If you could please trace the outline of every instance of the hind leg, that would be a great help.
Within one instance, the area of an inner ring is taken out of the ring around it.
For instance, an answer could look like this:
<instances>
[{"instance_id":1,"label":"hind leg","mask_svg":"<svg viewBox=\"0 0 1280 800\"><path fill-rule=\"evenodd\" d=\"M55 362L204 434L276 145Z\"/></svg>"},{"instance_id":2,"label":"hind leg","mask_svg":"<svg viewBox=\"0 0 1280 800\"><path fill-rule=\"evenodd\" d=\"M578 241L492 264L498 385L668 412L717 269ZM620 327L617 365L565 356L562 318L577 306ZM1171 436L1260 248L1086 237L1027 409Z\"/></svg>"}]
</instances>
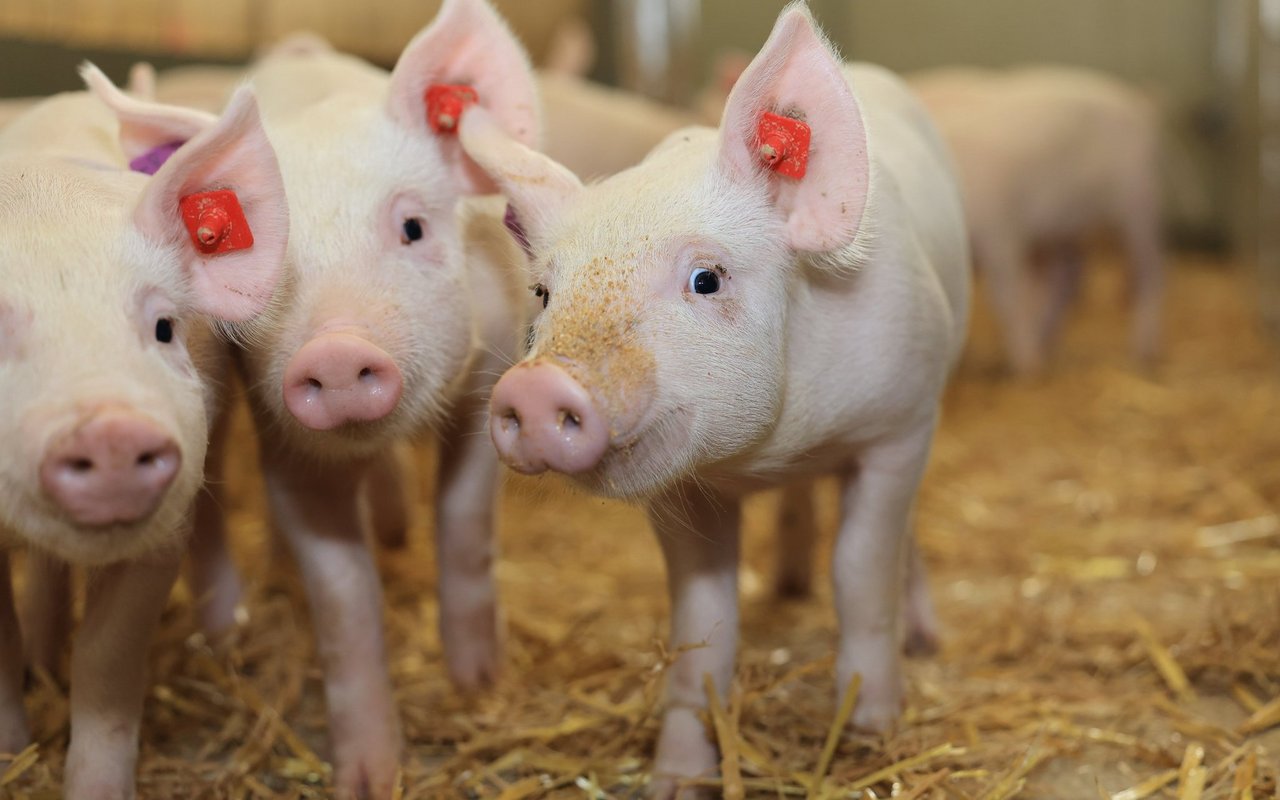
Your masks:
<instances>
[{"instance_id":1,"label":"hind leg","mask_svg":"<svg viewBox=\"0 0 1280 800\"><path fill-rule=\"evenodd\" d=\"M788 485L783 491L777 522L775 590L780 597L805 597L811 593L815 542L818 535L814 507L814 482L802 482Z\"/></svg>"},{"instance_id":2,"label":"hind leg","mask_svg":"<svg viewBox=\"0 0 1280 800\"><path fill-rule=\"evenodd\" d=\"M205 483L195 500L194 521L189 550L188 582L194 597L201 628L208 636L217 637L234 628L243 590L241 579L228 547L224 503L224 459L230 414L224 410L212 429L205 464Z\"/></svg>"},{"instance_id":3,"label":"hind leg","mask_svg":"<svg viewBox=\"0 0 1280 800\"><path fill-rule=\"evenodd\" d=\"M26 746L29 740L29 732L23 698L22 636L15 611L8 552L0 551L0 766L4 754L16 754Z\"/></svg>"},{"instance_id":4,"label":"hind leg","mask_svg":"<svg viewBox=\"0 0 1280 800\"><path fill-rule=\"evenodd\" d=\"M406 548L408 530L411 524L411 453L409 444L399 443L386 452L375 457L369 466L364 487L362 500L367 511L369 527L376 542L386 548L396 550Z\"/></svg>"},{"instance_id":5,"label":"hind leg","mask_svg":"<svg viewBox=\"0 0 1280 800\"><path fill-rule=\"evenodd\" d=\"M1131 201L1129 210L1122 224L1122 234L1129 261L1129 298L1132 308L1131 350L1135 358L1145 364L1151 363L1160 355L1162 334L1161 322L1165 277L1165 267L1156 202L1143 199L1147 193L1143 192L1139 198Z\"/></svg>"},{"instance_id":6,"label":"hind leg","mask_svg":"<svg viewBox=\"0 0 1280 800\"><path fill-rule=\"evenodd\" d=\"M70 565L59 559L32 550L27 553L22 629L26 652L26 662L29 667L42 670L55 678L61 675L62 657L70 634L72 594Z\"/></svg>"},{"instance_id":7,"label":"hind leg","mask_svg":"<svg viewBox=\"0 0 1280 800\"><path fill-rule=\"evenodd\" d=\"M1035 277L1032 272L1026 247L1013 237L1001 236L988 236L978 249L978 256L983 272L984 284L990 303L999 323L1009 361L1014 371L1024 377L1040 373L1045 365L1045 357L1037 321L1039 307Z\"/></svg>"},{"instance_id":8,"label":"hind leg","mask_svg":"<svg viewBox=\"0 0 1280 800\"><path fill-rule=\"evenodd\" d=\"M1084 254L1080 246L1075 243L1056 244L1047 250L1044 263L1044 299L1040 322L1040 333L1041 347L1045 353L1051 353L1060 335L1067 311L1078 296L1083 268Z\"/></svg>"},{"instance_id":9,"label":"hind leg","mask_svg":"<svg viewBox=\"0 0 1280 800\"><path fill-rule=\"evenodd\" d=\"M930 655L937 652L940 646L940 628L928 583L928 575L921 553L914 525L909 535L906 571L904 618L905 626L904 649L908 655Z\"/></svg>"}]
</instances>

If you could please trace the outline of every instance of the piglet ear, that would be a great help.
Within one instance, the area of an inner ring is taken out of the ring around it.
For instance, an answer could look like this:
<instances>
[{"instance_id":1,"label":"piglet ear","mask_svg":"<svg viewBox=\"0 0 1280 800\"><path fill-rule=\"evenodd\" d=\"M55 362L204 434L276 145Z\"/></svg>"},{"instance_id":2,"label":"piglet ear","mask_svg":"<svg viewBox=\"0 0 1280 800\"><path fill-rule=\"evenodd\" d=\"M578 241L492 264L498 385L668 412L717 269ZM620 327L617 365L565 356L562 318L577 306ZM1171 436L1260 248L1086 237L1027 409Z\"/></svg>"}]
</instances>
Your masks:
<instances>
[{"instance_id":1,"label":"piglet ear","mask_svg":"<svg viewBox=\"0 0 1280 800\"><path fill-rule=\"evenodd\" d=\"M844 77L840 62L820 33L804 4L796 3L783 11L763 48L742 73L729 96L721 123L720 167L737 180L769 180L776 205L785 220L791 247L798 251L827 252L852 244L860 228L868 191L870 170L865 128L858 103Z\"/></svg>"},{"instance_id":2,"label":"piglet ear","mask_svg":"<svg viewBox=\"0 0 1280 800\"><path fill-rule=\"evenodd\" d=\"M508 225L522 244L540 239L547 228L584 187L572 171L510 136L484 108L473 108L462 117L459 133L460 142L467 156L487 172L497 186L499 192L507 197L513 213L508 215Z\"/></svg>"},{"instance_id":3,"label":"piglet ear","mask_svg":"<svg viewBox=\"0 0 1280 800\"><path fill-rule=\"evenodd\" d=\"M210 128L196 135L161 167L148 184L134 211L135 224L146 237L176 249L188 277L196 309L213 317L234 322L244 321L263 311L269 303L282 270L288 235L288 212L283 183L274 151L264 130L255 97L249 88L236 91L222 117Z\"/></svg>"},{"instance_id":4,"label":"piglet ear","mask_svg":"<svg viewBox=\"0 0 1280 800\"><path fill-rule=\"evenodd\" d=\"M217 117L202 111L157 103L129 96L115 86L105 74L93 64L86 62L80 66L80 74L90 92L100 99L116 116L119 123L119 143L126 157L131 162L161 148L173 150L217 122Z\"/></svg>"},{"instance_id":5,"label":"piglet ear","mask_svg":"<svg viewBox=\"0 0 1280 800\"><path fill-rule=\"evenodd\" d=\"M496 11L484 0L446 0L435 19L406 46L391 75L388 101L390 114L397 122L422 135L435 138L440 144L442 155L466 193L489 193L493 187L482 172L466 158L457 142L456 127L463 107L471 101L470 91L477 106L488 109L502 130L519 142L535 147L540 139L540 117L533 73L525 50ZM460 91L446 87L467 87Z\"/></svg>"},{"instance_id":6,"label":"piglet ear","mask_svg":"<svg viewBox=\"0 0 1280 800\"><path fill-rule=\"evenodd\" d=\"M141 100L152 101L156 99L157 76L155 69L149 62L140 61L134 63L131 67L128 74L127 89L128 93Z\"/></svg>"}]
</instances>

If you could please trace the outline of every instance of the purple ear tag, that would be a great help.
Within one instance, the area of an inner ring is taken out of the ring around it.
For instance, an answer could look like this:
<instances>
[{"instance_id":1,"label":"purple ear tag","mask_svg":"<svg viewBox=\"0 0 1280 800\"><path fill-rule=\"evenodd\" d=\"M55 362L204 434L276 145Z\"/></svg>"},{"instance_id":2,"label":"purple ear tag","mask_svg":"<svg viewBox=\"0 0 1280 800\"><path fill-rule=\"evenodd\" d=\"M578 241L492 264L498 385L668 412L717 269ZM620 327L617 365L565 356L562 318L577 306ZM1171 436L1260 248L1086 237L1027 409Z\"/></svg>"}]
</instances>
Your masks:
<instances>
[{"instance_id":1,"label":"purple ear tag","mask_svg":"<svg viewBox=\"0 0 1280 800\"><path fill-rule=\"evenodd\" d=\"M519 244L527 255L532 255L527 234L519 220L512 205L508 202L504 216L504 225Z\"/></svg>"},{"instance_id":2,"label":"purple ear tag","mask_svg":"<svg viewBox=\"0 0 1280 800\"><path fill-rule=\"evenodd\" d=\"M129 162L130 170L153 176L177 150L187 142L183 140L166 143L153 148L136 157Z\"/></svg>"}]
</instances>

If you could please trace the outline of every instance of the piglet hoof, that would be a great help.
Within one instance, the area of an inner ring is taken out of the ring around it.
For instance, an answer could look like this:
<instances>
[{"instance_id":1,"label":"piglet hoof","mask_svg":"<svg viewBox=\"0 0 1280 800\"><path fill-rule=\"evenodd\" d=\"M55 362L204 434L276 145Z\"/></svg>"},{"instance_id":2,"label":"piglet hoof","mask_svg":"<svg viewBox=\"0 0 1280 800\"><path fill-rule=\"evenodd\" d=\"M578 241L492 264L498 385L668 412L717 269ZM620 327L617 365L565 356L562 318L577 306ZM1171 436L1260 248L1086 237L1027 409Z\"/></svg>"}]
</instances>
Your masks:
<instances>
[{"instance_id":1,"label":"piglet hoof","mask_svg":"<svg viewBox=\"0 0 1280 800\"><path fill-rule=\"evenodd\" d=\"M456 640L447 645L446 657L448 672L452 681L458 688L469 691L473 691L493 686L499 679L501 672L501 647L497 636L491 632L485 636L476 635L466 639Z\"/></svg>"},{"instance_id":2,"label":"piglet hoof","mask_svg":"<svg viewBox=\"0 0 1280 800\"><path fill-rule=\"evenodd\" d=\"M487 599L468 607L460 607L464 604L446 605L441 609L441 635L448 672L453 684L461 689L471 691L494 685L500 677L502 658L502 624L490 592ZM458 591L455 598L463 593Z\"/></svg>"},{"instance_id":3,"label":"piglet hoof","mask_svg":"<svg viewBox=\"0 0 1280 800\"><path fill-rule=\"evenodd\" d=\"M936 627L922 624L909 624L904 639L904 651L906 655L913 657L929 657L938 653L941 645L940 635Z\"/></svg>"},{"instance_id":4,"label":"piglet hoof","mask_svg":"<svg viewBox=\"0 0 1280 800\"><path fill-rule=\"evenodd\" d=\"M890 733L905 708L905 695L900 658L897 654L893 640L889 639L876 646L863 649L862 656L839 660L837 670L840 692L838 701L842 703L853 673L861 674L861 685L850 724L856 730L879 734Z\"/></svg>"},{"instance_id":5,"label":"piglet hoof","mask_svg":"<svg viewBox=\"0 0 1280 800\"><path fill-rule=\"evenodd\" d=\"M398 778L399 764L399 745L376 747L370 740L348 742L348 747L340 748L336 754L337 763L334 775L335 796L341 800L390 800L393 796Z\"/></svg>"},{"instance_id":6,"label":"piglet hoof","mask_svg":"<svg viewBox=\"0 0 1280 800\"><path fill-rule=\"evenodd\" d=\"M715 774L718 764L718 753L700 717L694 709L683 707L673 707L666 712L658 741L652 779L647 788L647 796L656 800L667 800L678 797L684 800L715 796L705 787L681 787L680 781L698 777L709 777Z\"/></svg>"}]
</instances>

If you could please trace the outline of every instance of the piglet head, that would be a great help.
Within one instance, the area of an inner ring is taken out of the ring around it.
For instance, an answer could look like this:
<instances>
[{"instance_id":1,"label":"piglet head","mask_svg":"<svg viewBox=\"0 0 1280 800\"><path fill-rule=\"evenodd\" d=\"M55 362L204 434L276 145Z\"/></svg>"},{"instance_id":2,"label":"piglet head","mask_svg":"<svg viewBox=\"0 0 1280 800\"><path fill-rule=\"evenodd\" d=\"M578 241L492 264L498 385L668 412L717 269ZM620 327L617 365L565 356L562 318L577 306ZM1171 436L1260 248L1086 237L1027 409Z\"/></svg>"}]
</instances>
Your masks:
<instances>
[{"instance_id":1,"label":"piglet head","mask_svg":"<svg viewBox=\"0 0 1280 800\"><path fill-rule=\"evenodd\" d=\"M550 469L575 475L596 492L636 497L659 491L692 471L737 458L770 434L785 398L789 327L819 322L788 319L789 302L808 270L843 262L838 252L857 247L870 170L861 113L836 60L802 4L784 11L767 43L734 86L720 130L692 129L675 133L637 167L585 188L564 168L507 137L481 112L463 118L462 141L471 157L484 166L508 198L528 238L533 268L530 283L544 305L529 358L507 371L494 390L491 407L491 434L505 462L524 473Z\"/></svg>"},{"instance_id":2,"label":"piglet head","mask_svg":"<svg viewBox=\"0 0 1280 800\"><path fill-rule=\"evenodd\" d=\"M385 98L347 93L285 112L272 119L272 131L280 150L297 234L289 246L289 297L270 336L248 354L247 363L258 406L271 416L289 449L318 457L362 457L441 420L465 374L473 346L473 302L482 302L492 287L471 287L456 210L461 197L493 190L491 181L466 155L458 142L457 123L473 110L487 109L505 134L531 144L538 135L538 114L532 72L520 43L485 0L447 0L434 20L408 44L387 81ZM255 79L266 92L320 67L319 59L280 60L265 66Z\"/></svg>"},{"instance_id":3,"label":"piglet head","mask_svg":"<svg viewBox=\"0 0 1280 800\"><path fill-rule=\"evenodd\" d=\"M201 481L209 421L225 365L208 319L240 324L268 306L283 257L288 223L279 173L258 121L252 95L240 93L222 118L192 136L151 178L121 169L116 172L41 157L0 158L0 187L7 199L0 221L0 389L8 399L0 423L6 454L0 461L0 526L65 559L86 564L106 563L175 544ZM233 222L252 229L253 242L228 249L208 246L184 214L184 201L226 192L235 196L239 215Z\"/></svg>"}]
</instances>

